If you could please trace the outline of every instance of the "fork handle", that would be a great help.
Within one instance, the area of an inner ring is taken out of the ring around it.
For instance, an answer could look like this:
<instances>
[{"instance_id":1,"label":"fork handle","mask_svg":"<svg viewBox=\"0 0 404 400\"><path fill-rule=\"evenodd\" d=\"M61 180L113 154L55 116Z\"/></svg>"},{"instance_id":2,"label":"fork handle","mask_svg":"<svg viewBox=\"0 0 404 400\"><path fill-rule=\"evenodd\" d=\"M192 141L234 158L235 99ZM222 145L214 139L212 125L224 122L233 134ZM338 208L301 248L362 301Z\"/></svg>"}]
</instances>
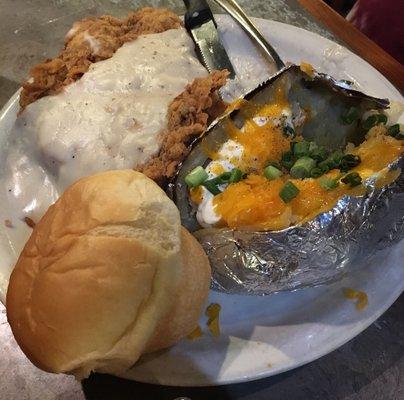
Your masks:
<instances>
[{"instance_id":1,"label":"fork handle","mask_svg":"<svg viewBox=\"0 0 404 400\"><path fill-rule=\"evenodd\" d=\"M212 13L209 6L205 0L184 0L184 3L187 9L184 19L185 25L187 29L192 29L201 25L206 22L210 20L214 21Z\"/></svg>"},{"instance_id":2,"label":"fork handle","mask_svg":"<svg viewBox=\"0 0 404 400\"><path fill-rule=\"evenodd\" d=\"M265 55L270 57L275 63L278 70L280 70L286 66L278 54L275 50L267 41L262 35L253 23L237 3L236 1L232 0L213 0L221 7L238 22L241 26L249 35L253 40L261 48Z\"/></svg>"}]
</instances>

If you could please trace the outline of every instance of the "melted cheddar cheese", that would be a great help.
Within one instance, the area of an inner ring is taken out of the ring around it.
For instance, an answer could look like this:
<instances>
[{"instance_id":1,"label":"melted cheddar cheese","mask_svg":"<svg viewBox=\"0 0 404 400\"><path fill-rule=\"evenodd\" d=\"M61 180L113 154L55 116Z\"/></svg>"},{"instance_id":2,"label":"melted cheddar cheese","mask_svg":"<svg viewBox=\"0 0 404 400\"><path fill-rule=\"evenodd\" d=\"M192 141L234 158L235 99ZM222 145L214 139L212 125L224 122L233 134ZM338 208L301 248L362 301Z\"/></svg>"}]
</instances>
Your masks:
<instances>
[{"instance_id":1,"label":"melted cheddar cheese","mask_svg":"<svg viewBox=\"0 0 404 400\"><path fill-rule=\"evenodd\" d=\"M241 160L234 160L234 158L230 158L230 162L243 170L252 170L260 171L264 168L269 160L275 160L279 159L283 153L289 150L290 146L290 142L282 133L279 129L270 124L266 124L262 126L256 125L258 124L251 119L246 121L243 130L237 129L230 119L226 125L227 135L233 140L239 143L244 149Z\"/></svg>"},{"instance_id":2,"label":"melted cheddar cheese","mask_svg":"<svg viewBox=\"0 0 404 400\"><path fill-rule=\"evenodd\" d=\"M269 162L279 162L285 152L290 150L291 139L283 133L282 121L291 117L290 106L286 97L284 84L280 83L276 88L273 100L269 105L258 105L245 101L237 103L234 108L242 107L239 111L243 119L243 128L238 128L235 122L228 118L224 127L229 140L216 151L207 149L208 156L213 160L207 168L211 178L237 167L243 172L248 174L245 179L221 188L222 192L214 196L204 188L198 191L191 189L191 197L195 203L199 205L197 217L202 215L207 208L205 221L210 221L203 225L203 218L197 218L203 226L226 226L233 228L251 230L279 230L311 220L320 213L328 211L345 195L360 195L365 193L365 188L362 184L354 188L340 181L338 186L330 191L322 187L320 183L323 178L336 179L342 178L339 169L332 170L319 178L293 179L287 174L270 181L262 173ZM347 147L347 152L360 157L361 163L348 172L357 172L363 180L372 177L376 177L376 183L381 186L393 181L400 171L388 171L388 166L404 152L404 142L387 135L387 128L383 125L378 125L369 131L364 142L355 148L351 143ZM279 194L286 181L292 182L299 190L298 195L286 204ZM313 68L309 65L302 64L301 68L308 73ZM299 141L304 139L298 136L292 140ZM310 117L307 112L302 119ZM217 215L216 222L211 215Z\"/></svg>"},{"instance_id":3,"label":"melted cheddar cheese","mask_svg":"<svg viewBox=\"0 0 404 400\"><path fill-rule=\"evenodd\" d=\"M261 175L249 175L248 178L237 183L229 185L222 193L214 197L213 202L216 211L227 226L234 228L265 230L277 230L286 228L292 224L308 221L320 213L332 209L340 198L346 194L355 195L363 194L365 189L361 186L352 189L347 185L341 183L336 189L330 190L323 189L319 183L321 178L313 179L292 179L288 176L284 176L275 180L270 181ZM388 136L371 136L359 146L353 149L350 153L360 155L362 161L360 165L352 170L358 172L365 179L382 170L404 153L404 142ZM279 196L279 191L288 179L301 191L290 203L285 204ZM333 170L322 176L330 178L337 178L339 170ZM397 172L391 175L390 183L397 176Z\"/></svg>"}]
</instances>

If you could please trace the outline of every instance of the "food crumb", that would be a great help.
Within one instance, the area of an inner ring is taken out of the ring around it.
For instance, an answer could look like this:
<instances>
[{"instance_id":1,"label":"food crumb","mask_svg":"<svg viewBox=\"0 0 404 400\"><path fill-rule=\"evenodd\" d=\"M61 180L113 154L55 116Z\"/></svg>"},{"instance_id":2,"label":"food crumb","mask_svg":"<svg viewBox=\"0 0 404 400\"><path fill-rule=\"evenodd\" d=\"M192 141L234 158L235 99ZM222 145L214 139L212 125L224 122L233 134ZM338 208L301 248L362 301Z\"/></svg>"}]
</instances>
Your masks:
<instances>
[{"instance_id":1,"label":"food crumb","mask_svg":"<svg viewBox=\"0 0 404 400\"><path fill-rule=\"evenodd\" d=\"M273 367L271 363L268 363L267 366L268 368L272 368Z\"/></svg>"},{"instance_id":2,"label":"food crumb","mask_svg":"<svg viewBox=\"0 0 404 400\"><path fill-rule=\"evenodd\" d=\"M203 198L202 186L197 186L199 187L191 188L190 191L190 197L193 202L194 203L198 205L199 204L202 202Z\"/></svg>"},{"instance_id":3,"label":"food crumb","mask_svg":"<svg viewBox=\"0 0 404 400\"><path fill-rule=\"evenodd\" d=\"M6 219L4 222L5 226L9 228L13 228L13 225L11 220L10 219Z\"/></svg>"},{"instance_id":4,"label":"food crumb","mask_svg":"<svg viewBox=\"0 0 404 400\"><path fill-rule=\"evenodd\" d=\"M35 223L30 217L24 217L24 221L30 228L34 228L36 224Z\"/></svg>"},{"instance_id":5,"label":"food crumb","mask_svg":"<svg viewBox=\"0 0 404 400\"><path fill-rule=\"evenodd\" d=\"M352 300L356 300L355 304L356 308L360 311L364 309L368 304L368 297L366 293L362 291L355 290L351 288L345 288L343 289L344 297Z\"/></svg>"},{"instance_id":6,"label":"food crumb","mask_svg":"<svg viewBox=\"0 0 404 400\"><path fill-rule=\"evenodd\" d=\"M221 310L221 306L220 305L216 303L211 303L207 308L205 312L205 314L208 318L207 325L209 330L213 336L218 337L220 334L219 318L219 314Z\"/></svg>"},{"instance_id":7,"label":"food crumb","mask_svg":"<svg viewBox=\"0 0 404 400\"><path fill-rule=\"evenodd\" d=\"M314 77L315 70L311 64L305 62L301 62L300 67L301 71L305 72L305 73L311 77Z\"/></svg>"},{"instance_id":8,"label":"food crumb","mask_svg":"<svg viewBox=\"0 0 404 400\"><path fill-rule=\"evenodd\" d=\"M203 336L203 333L201 327L198 325L192 332L187 335L187 339L192 340L198 339L199 338Z\"/></svg>"}]
</instances>

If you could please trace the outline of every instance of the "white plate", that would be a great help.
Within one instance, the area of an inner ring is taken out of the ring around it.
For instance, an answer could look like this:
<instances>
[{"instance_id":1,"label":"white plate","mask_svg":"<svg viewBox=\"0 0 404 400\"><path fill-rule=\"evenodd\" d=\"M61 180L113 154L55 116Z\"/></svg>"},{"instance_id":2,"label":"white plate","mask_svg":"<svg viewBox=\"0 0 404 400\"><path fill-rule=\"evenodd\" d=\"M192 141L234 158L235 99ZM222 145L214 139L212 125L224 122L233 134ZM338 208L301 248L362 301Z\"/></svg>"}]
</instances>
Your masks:
<instances>
[{"instance_id":1,"label":"white plate","mask_svg":"<svg viewBox=\"0 0 404 400\"><path fill-rule=\"evenodd\" d=\"M211 292L209 301L221 304L221 335L218 339L210 336L205 326L206 318L200 320L205 333L202 338L194 341L185 340L169 350L144 357L125 377L145 382L188 386L224 384L251 380L272 375L294 368L324 355L340 346L361 332L374 321L391 305L404 289L404 240L393 248L388 249L348 277L332 285L263 297L232 296ZM340 78L354 80L362 90L374 95L402 101L400 94L382 75L356 55L328 40L310 32L291 26L271 21L257 19L256 23L265 35L277 49L284 60L293 62L308 61L318 69ZM247 86L252 87L263 79L268 70L267 66L237 26L227 16L220 16L218 20L226 46L237 70L248 80ZM0 223L0 299L4 301L9 274L24 241L29 236L29 229L22 224L13 230L7 229ZM18 95L15 95L5 107L0 116L0 160L4 160L4 143L15 119ZM369 305L364 311L358 311L352 302L343 297L342 290L344 286L365 291L369 297ZM9 211L3 204L0 210L0 218L6 219Z\"/></svg>"}]
</instances>

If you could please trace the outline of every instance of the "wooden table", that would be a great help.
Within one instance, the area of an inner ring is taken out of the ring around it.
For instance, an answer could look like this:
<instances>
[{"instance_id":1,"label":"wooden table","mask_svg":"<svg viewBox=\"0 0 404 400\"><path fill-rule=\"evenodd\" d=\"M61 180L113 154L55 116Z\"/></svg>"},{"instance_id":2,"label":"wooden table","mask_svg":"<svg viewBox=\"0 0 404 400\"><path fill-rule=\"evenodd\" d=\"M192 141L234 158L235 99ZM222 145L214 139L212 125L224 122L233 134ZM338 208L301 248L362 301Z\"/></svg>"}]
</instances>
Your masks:
<instances>
[{"instance_id":1,"label":"wooden table","mask_svg":"<svg viewBox=\"0 0 404 400\"><path fill-rule=\"evenodd\" d=\"M391 56L375 43L371 40L325 3L321 0L297 0L304 7L316 18L327 26L330 30L357 54L371 64L393 83L399 90L404 91L404 66ZM397 0L397 6L399 6L400 0ZM404 8L404 2L400 5ZM403 38L397 38L397 40L403 40Z\"/></svg>"}]
</instances>

